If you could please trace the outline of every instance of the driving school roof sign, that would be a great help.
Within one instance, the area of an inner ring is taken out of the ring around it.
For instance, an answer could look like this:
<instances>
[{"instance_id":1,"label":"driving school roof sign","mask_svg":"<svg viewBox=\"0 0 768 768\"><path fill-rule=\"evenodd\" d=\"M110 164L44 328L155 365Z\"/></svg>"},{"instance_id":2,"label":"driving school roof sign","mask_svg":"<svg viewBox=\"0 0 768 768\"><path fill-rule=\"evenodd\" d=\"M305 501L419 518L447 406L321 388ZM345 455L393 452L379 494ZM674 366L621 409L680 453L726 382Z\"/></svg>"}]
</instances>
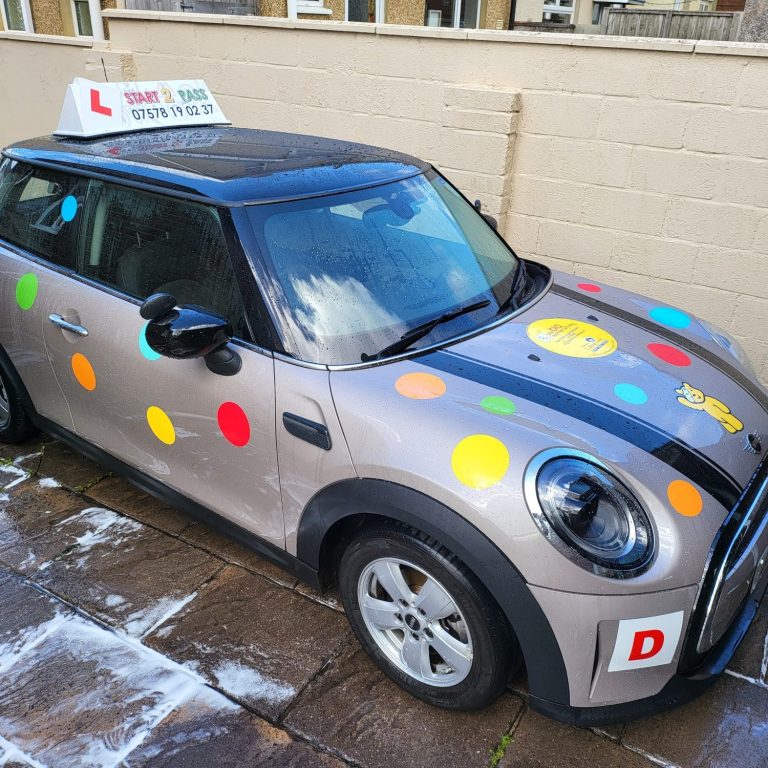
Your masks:
<instances>
[{"instance_id":1,"label":"driving school roof sign","mask_svg":"<svg viewBox=\"0 0 768 768\"><path fill-rule=\"evenodd\" d=\"M76 77L68 87L58 126L54 135L78 137L92 137L118 133L151 129L190 126L230 124L203 80L140 82L98 83Z\"/></svg>"}]
</instances>

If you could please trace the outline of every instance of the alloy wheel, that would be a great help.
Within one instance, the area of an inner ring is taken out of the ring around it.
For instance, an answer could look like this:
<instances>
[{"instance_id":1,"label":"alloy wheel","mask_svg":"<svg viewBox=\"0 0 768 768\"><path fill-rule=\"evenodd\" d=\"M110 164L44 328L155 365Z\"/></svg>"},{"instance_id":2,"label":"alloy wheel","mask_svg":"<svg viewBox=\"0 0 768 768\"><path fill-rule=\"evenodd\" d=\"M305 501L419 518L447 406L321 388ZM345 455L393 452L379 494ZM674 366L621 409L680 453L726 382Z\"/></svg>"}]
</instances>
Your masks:
<instances>
[{"instance_id":1,"label":"alloy wheel","mask_svg":"<svg viewBox=\"0 0 768 768\"><path fill-rule=\"evenodd\" d=\"M420 682L431 686L448 687L461 683L469 674L473 660L473 645L467 624L455 600L439 582L419 567L400 558L380 558L369 563L362 572L358 582L358 600L361 614L369 631L377 646L396 667Z\"/></svg>"}]
</instances>

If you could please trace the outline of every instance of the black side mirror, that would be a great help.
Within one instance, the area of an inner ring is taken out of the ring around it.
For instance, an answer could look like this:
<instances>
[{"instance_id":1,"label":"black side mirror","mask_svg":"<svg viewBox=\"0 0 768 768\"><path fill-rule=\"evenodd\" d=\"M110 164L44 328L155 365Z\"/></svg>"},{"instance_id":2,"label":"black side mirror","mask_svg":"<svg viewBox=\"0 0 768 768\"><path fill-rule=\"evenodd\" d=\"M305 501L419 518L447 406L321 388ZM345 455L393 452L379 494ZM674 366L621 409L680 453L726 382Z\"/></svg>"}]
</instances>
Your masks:
<instances>
[{"instance_id":1,"label":"black side mirror","mask_svg":"<svg viewBox=\"0 0 768 768\"><path fill-rule=\"evenodd\" d=\"M166 357L178 359L190 359L203 357L209 370L220 375L234 375L242 368L242 361L238 353L228 346L233 334L232 325L224 318L195 305L176 306L176 298L166 293L157 293L147 298L141 306L140 313L143 318L149 320L146 330L146 342L154 351Z\"/></svg>"},{"instance_id":2,"label":"black side mirror","mask_svg":"<svg viewBox=\"0 0 768 768\"><path fill-rule=\"evenodd\" d=\"M481 214L486 221L494 230L498 230L498 220L494 217L488 214L481 213L482 202L478 199L474 201L474 206L477 211Z\"/></svg>"}]
</instances>

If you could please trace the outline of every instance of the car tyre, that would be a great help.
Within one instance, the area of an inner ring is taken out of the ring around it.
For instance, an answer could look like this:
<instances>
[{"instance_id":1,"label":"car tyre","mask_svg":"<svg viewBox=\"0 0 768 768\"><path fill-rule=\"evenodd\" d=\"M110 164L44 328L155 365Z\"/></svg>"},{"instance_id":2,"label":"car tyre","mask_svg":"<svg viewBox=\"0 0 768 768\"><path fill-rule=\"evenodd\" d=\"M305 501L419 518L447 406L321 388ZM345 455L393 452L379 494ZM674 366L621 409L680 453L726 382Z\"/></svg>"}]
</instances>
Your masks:
<instances>
[{"instance_id":1,"label":"car tyre","mask_svg":"<svg viewBox=\"0 0 768 768\"><path fill-rule=\"evenodd\" d=\"M33 435L35 430L26 412L22 396L14 385L12 379L1 365L0 367L0 442L9 443L19 443L23 442Z\"/></svg>"},{"instance_id":2,"label":"car tyre","mask_svg":"<svg viewBox=\"0 0 768 768\"><path fill-rule=\"evenodd\" d=\"M482 708L498 697L522 661L519 645L501 610L486 589L460 560L434 540L408 527L379 526L362 531L345 549L339 565L339 588L348 618L357 637L370 656L387 675L414 696L433 705L449 709L470 710Z\"/></svg>"}]
</instances>

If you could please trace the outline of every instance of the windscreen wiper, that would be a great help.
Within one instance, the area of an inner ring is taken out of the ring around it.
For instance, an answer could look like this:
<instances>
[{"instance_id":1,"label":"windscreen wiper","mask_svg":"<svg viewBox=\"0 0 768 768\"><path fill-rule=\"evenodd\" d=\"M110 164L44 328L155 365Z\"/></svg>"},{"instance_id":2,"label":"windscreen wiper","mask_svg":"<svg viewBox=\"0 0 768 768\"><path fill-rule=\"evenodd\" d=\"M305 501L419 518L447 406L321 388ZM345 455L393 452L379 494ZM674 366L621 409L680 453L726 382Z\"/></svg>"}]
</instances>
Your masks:
<instances>
[{"instance_id":1,"label":"windscreen wiper","mask_svg":"<svg viewBox=\"0 0 768 768\"><path fill-rule=\"evenodd\" d=\"M385 347L377 353L370 355L363 353L361 357L362 362L367 362L379 359L405 351L416 342L427 335L439 325L448 322L461 316L486 307L490 304L490 300L482 300L469 305L446 312L433 319L410 330L397 341Z\"/></svg>"},{"instance_id":2,"label":"windscreen wiper","mask_svg":"<svg viewBox=\"0 0 768 768\"><path fill-rule=\"evenodd\" d=\"M518 267L510 289L510 294L499 306L496 314L500 314L509 308L516 309L520 306L521 299L524 297L528 286L528 277L525 260L518 257Z\"/></svg>"}]
</instances>

